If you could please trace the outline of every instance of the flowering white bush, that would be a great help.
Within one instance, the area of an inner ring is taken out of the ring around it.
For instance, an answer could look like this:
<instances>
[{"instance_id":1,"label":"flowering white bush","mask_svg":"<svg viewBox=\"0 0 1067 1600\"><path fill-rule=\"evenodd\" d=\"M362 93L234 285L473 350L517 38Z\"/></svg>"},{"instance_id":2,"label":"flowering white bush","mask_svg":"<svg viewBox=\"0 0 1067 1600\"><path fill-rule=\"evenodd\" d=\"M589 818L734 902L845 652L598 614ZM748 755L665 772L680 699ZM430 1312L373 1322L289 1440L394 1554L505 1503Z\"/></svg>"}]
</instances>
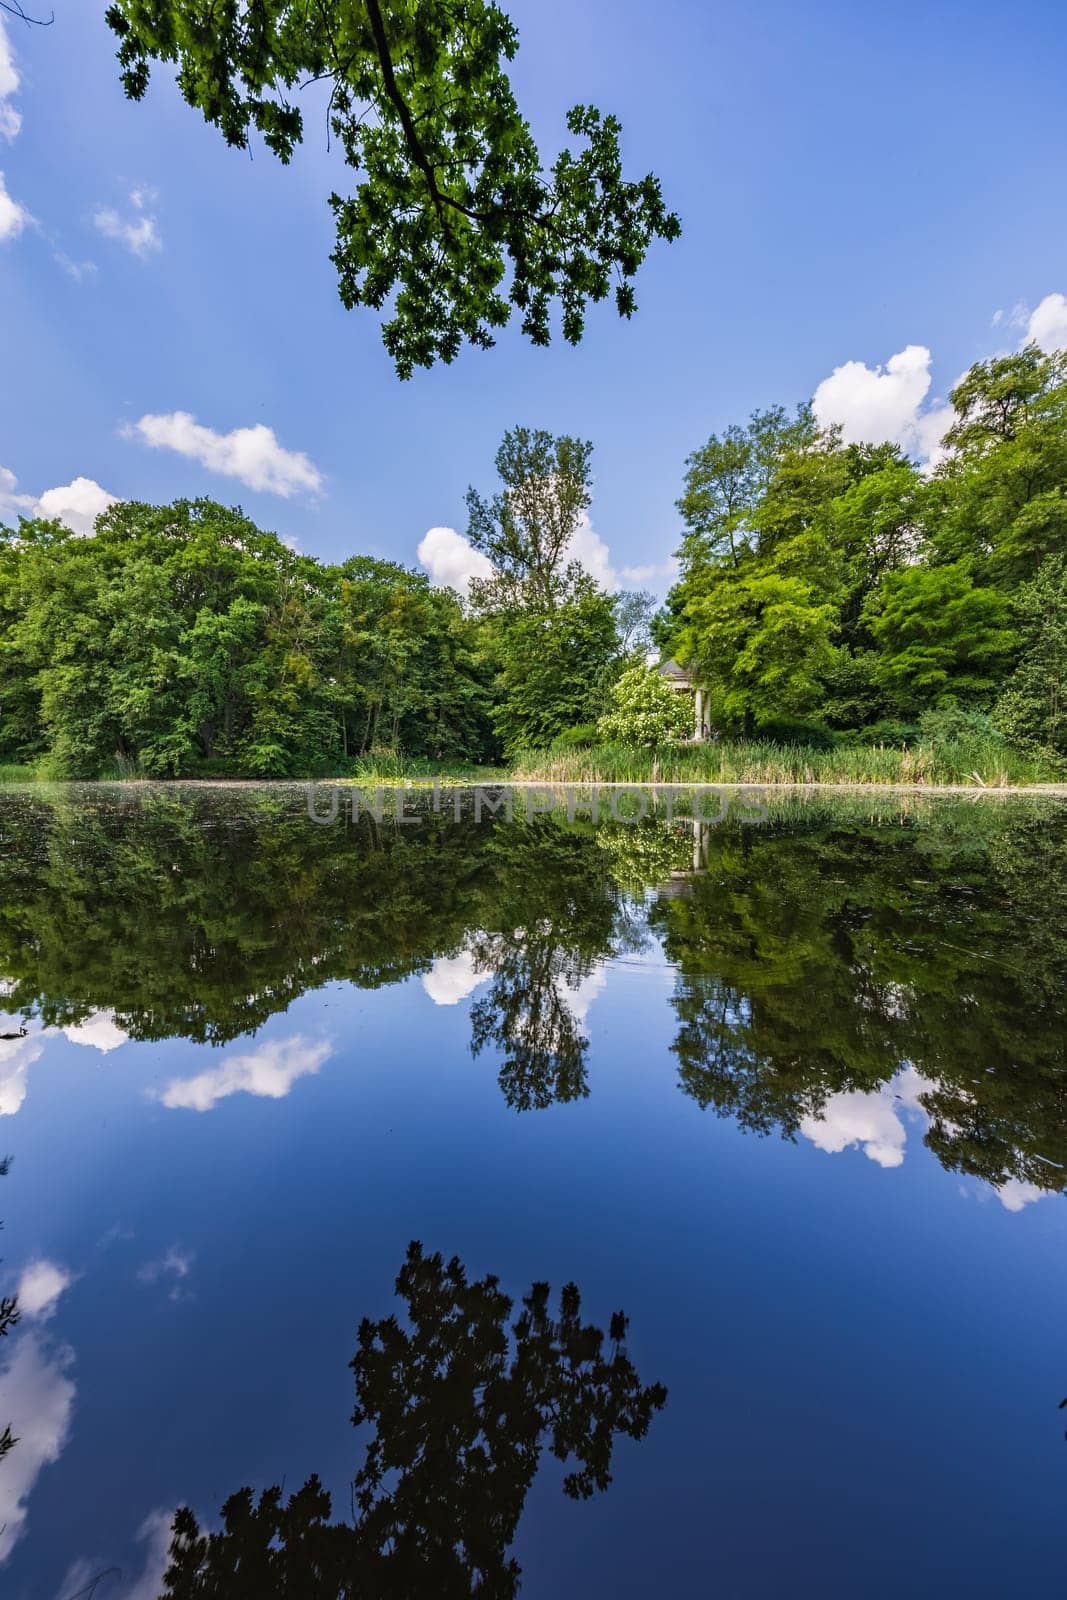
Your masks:
<instances>
[{"instance_id":1,"label":"flowering white bush","mask_svg":"<svg viewBox=\"0 0 1067 1600\"><path fill-rule=\"evenodd\" d=\"M612 708L598 720L598 734L603 741L621 743L654 749L665 744L677 743L690 732L694 710L689 696L676 692L654 668L638 663L624 671L612 689Z\"/></svg>"}]
</instances>

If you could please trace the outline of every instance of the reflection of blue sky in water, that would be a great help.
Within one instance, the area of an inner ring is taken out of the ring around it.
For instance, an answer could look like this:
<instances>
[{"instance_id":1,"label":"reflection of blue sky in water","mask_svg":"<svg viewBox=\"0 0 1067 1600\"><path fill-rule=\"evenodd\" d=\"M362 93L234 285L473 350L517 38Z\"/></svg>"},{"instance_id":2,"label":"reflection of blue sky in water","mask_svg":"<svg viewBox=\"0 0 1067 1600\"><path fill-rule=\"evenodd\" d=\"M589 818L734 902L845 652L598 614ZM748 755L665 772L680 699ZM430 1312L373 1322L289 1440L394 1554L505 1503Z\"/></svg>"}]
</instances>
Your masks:
<instances>
[{"instance_id":1,"label":"reflection of blue sky in water","mask_svg":"<svg viewBox=\"0 0 1067 1600\"><path fill-rule=\"evenodd\" d=\"M20 1018L0 1012L4 1032L16 1032L19 1026L27 1028L23 1037L0 1039L0 1115L10 1115L18 1111L26 1096L29 1068L42 1057L47 1039L54 1033L62 1033L70 1042L90 1048L106 1055L128 1041L129 1036L117 1023L112 1012L98 1011L90 1014L80 1023L60 1030L42 1029L39 1023L32 1019L27 1023Z\"/></svg>"},{"instance_id":2,"label":"reflection of blue sky in water","mask_svg":"<svg viewBox=\"0 0 1067 1600\"><path fill-rule=\"evenodd\" d=\"M679 1092L673 970L657 940L551 983L588 1044L588 1099L517 1115L497 1086L499 1049L471 1060L471 1011L497 975L492 939L476 933L403 983L362 990L338 981L296 998L256 1032L219 1046L129 1040L111 1012L0 1044L1 1147L15 1158L0 1195L6 1279L32 1314L6 1343L0 1408L22 1440L0 1471L2 1588L20 1600L64 1600L110 1563L126 1574L113 1600L154 1600L170 1507L187 1499L209 1519L230 1490L322 1473L341 1513L359 1455L348 1369L359 1319L393 1311L392 1281L410 1237L461 1255L473 1272L498 1271L512 1294L538 1278L578 1281L591 1316L626 1307L642 1372L669 1385L669 1405L639 1449L620 1449L612 1491L587 1507L567 1504L552 1482L534 1484L516 1548L527 1597L770 1594L818 1592L883 1596L940 1592L920 1580L947 1558L973 1596L1049 1587L1063 1564L1059 1538L1066 1466L1056 1405L1064 1390L1066 1206L1030 1204L1045 1192L1013 1178L996 1190L959 1178L924 1147L926 1081L907 1064L877 1090L830 1094L793 1141L755 1137ZM743 1000L729 1018L742 1029L752 1018Z\"/></svg>"}]
</instances>

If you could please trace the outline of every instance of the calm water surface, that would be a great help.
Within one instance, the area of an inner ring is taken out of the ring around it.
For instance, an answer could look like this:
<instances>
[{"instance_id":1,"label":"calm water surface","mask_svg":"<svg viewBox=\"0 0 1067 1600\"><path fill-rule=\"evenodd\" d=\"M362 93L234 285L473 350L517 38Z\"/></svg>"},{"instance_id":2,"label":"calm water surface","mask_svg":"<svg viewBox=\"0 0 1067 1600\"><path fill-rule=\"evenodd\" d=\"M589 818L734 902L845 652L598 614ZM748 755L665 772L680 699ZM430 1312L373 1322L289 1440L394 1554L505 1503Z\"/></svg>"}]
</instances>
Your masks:
<instances>
[{"instance_id":1,"label":"calm water surface","mask_svg":"<svg viewBox=\"0 0 1067 1600\"><path fill-rule=\"evenodd\" d=\"M0 1467L0 1591L16 1600L66 1600L93 1583L99 1600L154 1600L177 1507L226 1538L201 1549L207 1594L531 1596L1027 1595L1062 1591L1067 1500L1067 1251L1067 809L1053 801L729 796L701 823L574 814L476 814L473 795L406 803L409 816L309 821L302 789L67 788L0 791L0 1131L3 1291L19 1287L23 1319L1 1346L0 1415L19 1439ZM191 1593L191 1556L174 1592ZM239 1561L246 1588L220 1577Z\"/></svg>"}]
</instances>

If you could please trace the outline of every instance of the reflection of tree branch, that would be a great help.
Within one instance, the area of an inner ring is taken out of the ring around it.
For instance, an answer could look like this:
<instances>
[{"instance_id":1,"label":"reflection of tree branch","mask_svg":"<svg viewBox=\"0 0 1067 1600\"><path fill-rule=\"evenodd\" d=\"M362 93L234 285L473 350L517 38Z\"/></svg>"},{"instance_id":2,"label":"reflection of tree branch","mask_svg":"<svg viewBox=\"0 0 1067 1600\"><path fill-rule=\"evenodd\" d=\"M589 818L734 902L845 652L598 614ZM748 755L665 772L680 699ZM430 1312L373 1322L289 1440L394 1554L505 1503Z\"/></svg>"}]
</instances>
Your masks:
<instances>
[{"instance_id":1,"label":"reflection of tree branch","mask_svg":"<svg viewBox=\"0 0 1067 1600\"><path fill-rule=\"evenodd\" d=\"M643 1438L667 1396L662 1385L643 1386L625 1348L626 1317L615 1312L607 1333L582 1321L579 1290L565 1285L553 1315L548 1284L534 1283L512 1323L513 1304L493 1275L471 1282L457 1257L448 1262L412 1243L395 1285L408 1310L403 1327L395 1316L361 1323L355 1359L356 1424L373 1423L374 1433L353 1484L354 1525L329 1523L330 1497L313 1477L283 1505L280 1488L267 1489L257 1499L245 1488L225 1502L222 1530L204 1536L187 1508L176 1515L165 1594L171 1600L201 1600L208 1595L234 1595L234 1573L242 1577L241 1592L263 1600L409 1600L417 1594L455 1600L475 1594L513 1600L522 1572L508 1553L545 1445L559 1461L576 1463L562 1485L568 1497L582 1499L609 1486L615 1437Z\"/></svg>"},{"instance_id":2,"label":"reflection of tree branch","mask_svg":"<svg viewBox=\"0 0 1067 1600\"><path fill-rule=\"evenodd\" d=\"M33 17L26 14L19 0L0 0L0 9L29 25L44 26L51 26L54 22L54 12L50 14L48 19Z\"/></svg>"}]
</instances>

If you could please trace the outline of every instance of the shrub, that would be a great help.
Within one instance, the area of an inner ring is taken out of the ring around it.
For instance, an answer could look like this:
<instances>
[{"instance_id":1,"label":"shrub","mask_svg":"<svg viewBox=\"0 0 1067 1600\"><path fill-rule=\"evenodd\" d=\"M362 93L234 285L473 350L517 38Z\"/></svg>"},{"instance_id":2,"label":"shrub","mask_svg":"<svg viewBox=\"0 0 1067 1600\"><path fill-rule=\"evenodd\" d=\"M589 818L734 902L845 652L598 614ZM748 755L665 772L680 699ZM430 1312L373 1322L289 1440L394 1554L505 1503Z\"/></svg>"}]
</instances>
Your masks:
<instances>
[{"instance_id":1,"label":"shrub","mask_svg":"<svg viewBox=\"0 0 1067 1600\"><path fill-rule=\"evenodd\" d=\"M598 720L597 731L601 740L653 750L665 745L676 744L686 736L692 726L693 708L689 696L678 694L656 670L638 662L622 673L612 689L612 709Z\"/></svg>"},{"instance_id":2,"label":"shrub","mask_svg":"<svg viewBox=\"0 0 1067 1600\"><path fill-rule=\"evenodd\" d=\"M548 747L553 751L562 751L572 749L593 747L597 742L597 725L593 723L583 723L569 728L555 738Z\"/></svg>"}]
</instances>

